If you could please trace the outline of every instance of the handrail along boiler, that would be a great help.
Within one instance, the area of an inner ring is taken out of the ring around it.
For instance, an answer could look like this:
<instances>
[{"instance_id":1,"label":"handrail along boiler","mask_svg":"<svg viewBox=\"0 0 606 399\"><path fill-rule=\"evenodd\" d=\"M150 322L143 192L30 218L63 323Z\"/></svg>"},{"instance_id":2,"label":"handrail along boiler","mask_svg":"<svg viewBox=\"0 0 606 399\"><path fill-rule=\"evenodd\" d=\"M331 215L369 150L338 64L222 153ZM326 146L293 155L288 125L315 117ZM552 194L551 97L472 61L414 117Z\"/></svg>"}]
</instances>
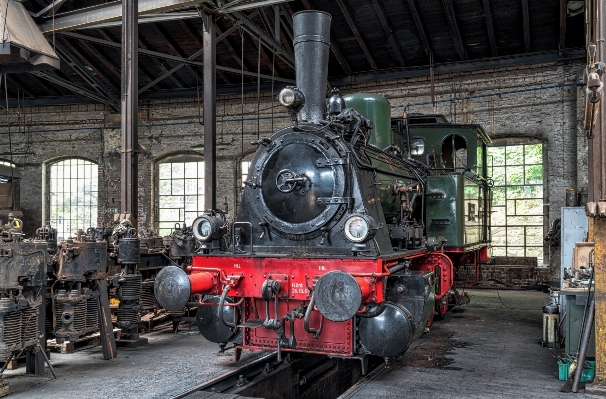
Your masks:
<instances>
[{"instance_id":1,"label":"handrail along boiler","mask_svg":"<svg viewBox=\"0 0 606 399\"><path fill-rule=\"evenodd\" d=\"M488 208L489 188L485 165L485 145L489 138L478 126L423 123L412 117L391 120L389 102L380 96L357 94L341 97L336 89L326 104L327 69L329 49L330 14L317 11L305 11L294 14L294 45L296 64L296 86L283 89L277 97L291 115L292 125L260 140L250 167L238 215L230 227L218 212L206 212L193 223L193 233L201 244L190 268L166 267L158 275L154 286L158 302L168 310L181 310L193 294L202 298L197 317L200 332L209 340L223 344L233 341L239 354L240 349L291 351L363 358L369 353L390 359L404 352L432 321L435 311L443 315L451 303L462 300L454 288L455 266L488 260ZM462 147L468 149L463 160Z\"/></svg>"}]
</instances>

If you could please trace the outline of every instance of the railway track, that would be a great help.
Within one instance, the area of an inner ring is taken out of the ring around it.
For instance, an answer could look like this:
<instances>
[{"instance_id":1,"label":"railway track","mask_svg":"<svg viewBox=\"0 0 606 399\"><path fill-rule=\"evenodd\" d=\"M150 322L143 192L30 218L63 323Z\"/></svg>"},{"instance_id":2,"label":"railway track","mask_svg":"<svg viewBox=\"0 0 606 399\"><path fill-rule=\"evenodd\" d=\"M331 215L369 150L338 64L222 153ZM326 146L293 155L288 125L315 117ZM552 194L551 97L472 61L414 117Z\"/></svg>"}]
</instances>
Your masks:
<instances>
[{"instance_id":1,"label":"railway track","mask_svg":"<svg viewBox=\"0 0 606 399\"><path fill-rule=\"evenodd\" d=\"M337 397L355 384L361 377L360 361L350 359L330 358L322 355L300 354L290 354L284 357L284 361L278 362L276 352L271 352L237 369L203 383L176 395L170 399L178 399L199 397L199 392L209 392L225 394L235 394L247 397L258 397L268 399L280 398L285 399L293 398L302 399L320 398L324 399Z\"/></svg>"},{"instance_id":2,"label":"railway track","mask_svg":"<svg viewBox=\"0 0 606 399\"><path fill-rule=\"evenodd\" d=\"M212 391L222 393L228 390L238 388L238 384L242 385L244 381L259 375L264 370L265 364L275 361L277 356L276 352L272 352L255 360L250 363L236 369L225 374L212 379L206 382L189 389L177 395L170 398L171 399L180 399L185 398L195 393L202 391Z\"/></svg>"}]
</instances>

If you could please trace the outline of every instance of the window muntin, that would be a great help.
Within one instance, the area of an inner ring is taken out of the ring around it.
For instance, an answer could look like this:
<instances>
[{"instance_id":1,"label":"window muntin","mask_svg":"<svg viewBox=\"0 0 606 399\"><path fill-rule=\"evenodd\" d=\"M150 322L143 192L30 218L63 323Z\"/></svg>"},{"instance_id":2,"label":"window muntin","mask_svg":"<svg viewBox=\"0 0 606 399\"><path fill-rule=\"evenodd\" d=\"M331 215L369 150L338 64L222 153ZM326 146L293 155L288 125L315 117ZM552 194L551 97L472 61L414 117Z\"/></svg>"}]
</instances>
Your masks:
<instances>
[{"instance_id":1,"label":"window muntin","mask_svg":"<svg viewBox=\"0 0 606 399\"><path fill-rule=\"evenodd\" d=\"M159 229L158 234L162 236L170 235L176 224L182 225L185 221L186 226L191 226L193 222L204 210L204 162L197 162L166 162L158 164L158 200L159 218L158 225Z\"/></svg>"},{"instance_id":2,"label":"window muntin","mask_svg":"<svg viewBox=\"0 0 606 399\"><path fill-rule=\"evenodd\" d=\"M542 144L528 144L493 147L487 147L488 163L488 175L493 177L491 228L493 255L498 256L505 256L536 257L539 265L543 264L543 227L544 221L543 202L543 165Z\"/></svg>"},{"instance_id":3,"label":"window muntin","mask_svg":"<svg viewBox=\"0 0 606 399\"><path fill-rule=\"evenodd\" d=\"M85 230L89 227L96 227L98 217L98 166L94 163L80 158L73 158L50 164L50 220L51 226L57 229L57 241L69 238L79 229Z\"/></svg>"}]
</instances>

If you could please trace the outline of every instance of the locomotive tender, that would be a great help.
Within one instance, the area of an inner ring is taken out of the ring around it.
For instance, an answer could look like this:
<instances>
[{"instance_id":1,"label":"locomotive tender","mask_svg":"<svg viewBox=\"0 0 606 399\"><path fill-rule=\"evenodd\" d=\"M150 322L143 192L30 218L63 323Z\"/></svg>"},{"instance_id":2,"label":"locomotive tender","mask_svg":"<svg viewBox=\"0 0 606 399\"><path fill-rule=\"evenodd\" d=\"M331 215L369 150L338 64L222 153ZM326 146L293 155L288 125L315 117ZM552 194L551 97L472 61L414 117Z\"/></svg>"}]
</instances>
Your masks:
<instances>
[{"instance_id":1,"label":"locomotive tender","mask_svg":"<svg viewBox=\"0 0 606 399\"><path fill-rule=\"evenodd\" d=\"M488 260L489 182L486 178L485 144L490 140L482 129L473 125L450 125L436 117L391 118L388 100L374 95L358 94L341 97L336 89L326 104L327 69L329 49L330 14L317 11L303 11L293 15L297 86L284 88L277 97L291 115L292 125L260 140L250 168L237 218L230 226L219 213L207 211L194 222L192 231L201 245L187 270L172 266L164 268L155 279L155 291L158 302L167 310L181 310L194 294L201 300L197 316L199 330L208 340L222 344L234 342L237 359L242 349L312 353L365 359L369 353L390 359L404 352L432 321L435 312L444 315L450 303L461 301L454 288L455 266Z\"/></svg>"}]
</instances>

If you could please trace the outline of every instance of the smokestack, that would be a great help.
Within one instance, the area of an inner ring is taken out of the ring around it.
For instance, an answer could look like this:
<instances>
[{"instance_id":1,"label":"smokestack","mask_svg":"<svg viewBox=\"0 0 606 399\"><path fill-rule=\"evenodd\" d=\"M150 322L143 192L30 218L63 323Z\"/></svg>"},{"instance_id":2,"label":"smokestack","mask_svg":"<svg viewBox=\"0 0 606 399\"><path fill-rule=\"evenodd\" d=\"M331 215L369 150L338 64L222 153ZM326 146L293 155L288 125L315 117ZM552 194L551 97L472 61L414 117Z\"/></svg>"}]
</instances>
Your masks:
<instances>
[{"instance_id":1,"label":"smokestack","mask_svg":"<svg viewBox=\"0 0 606 399\"><path fill-rule=\"evenodd\" d=\"M326 99L326 85L328 73L329 48L330 44L330 31L331 15L321 11L303 11L293 14L293 31L294 37L293 41L295 57L296 77L296 87L303 92L305 98L304 103L298 114L298 120L316 123L323 119Z\"/></svg>"}]
</instances>

